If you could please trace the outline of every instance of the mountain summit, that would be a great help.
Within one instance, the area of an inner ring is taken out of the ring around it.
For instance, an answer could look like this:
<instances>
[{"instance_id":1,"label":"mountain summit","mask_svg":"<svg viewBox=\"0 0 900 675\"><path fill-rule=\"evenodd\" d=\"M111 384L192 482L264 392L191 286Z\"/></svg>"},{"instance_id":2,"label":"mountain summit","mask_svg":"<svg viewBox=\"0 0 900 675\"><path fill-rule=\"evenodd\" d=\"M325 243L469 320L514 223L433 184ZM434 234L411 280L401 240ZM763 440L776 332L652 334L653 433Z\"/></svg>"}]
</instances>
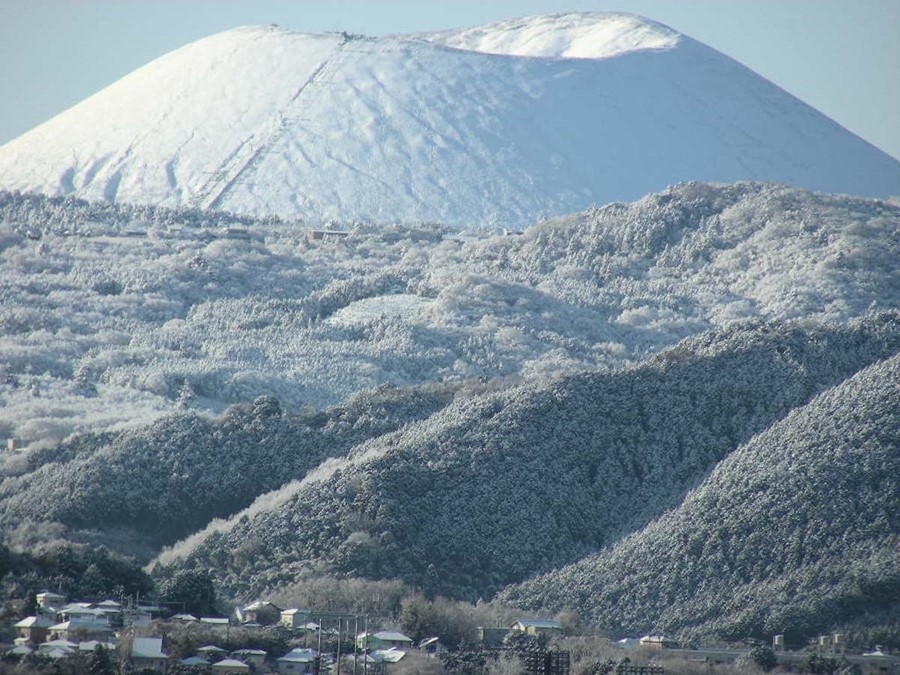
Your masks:
<instances>
[{"instance_id":1,"label":"mountain summit","mask_svg":"<svg viewBox=\"0 0 900 675\"><path fill-rule=\"evenodd\" d=\"M438 221L461 226L522 226L544 217L576 211L595 203L633 199L681 180L728 182L745 179L788 183L822 191L884 197L900 192L900 163L726 56L655 22L627 14L586 13L530 17L456 31L373 38L344 34L303 34L272 27L241 27L187 45L144 66L81 103L0 148L0 188L114 201L219 209L308 220Z\"/></svg>"}]
</instances>

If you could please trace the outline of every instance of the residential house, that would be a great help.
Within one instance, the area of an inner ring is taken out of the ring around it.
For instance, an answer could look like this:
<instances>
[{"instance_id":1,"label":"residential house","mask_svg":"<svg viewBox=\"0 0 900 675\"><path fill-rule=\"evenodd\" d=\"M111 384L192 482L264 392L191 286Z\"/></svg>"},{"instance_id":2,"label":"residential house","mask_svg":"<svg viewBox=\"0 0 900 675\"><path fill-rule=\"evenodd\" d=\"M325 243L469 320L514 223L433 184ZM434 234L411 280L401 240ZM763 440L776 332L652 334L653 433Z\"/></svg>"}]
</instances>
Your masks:
<instances>
[{"instance_id":1,"label":"residential house","mask_svg":"<svg viewBox=\"0 0 900 675\"><path fill-rule=\"evenodd\" d=\"M436 655L447 651L445 647L440 642L438 637L432 637L422 640L418 645L418 649L422 652L427 654Z\"/></svg>"},{"instance_id":2,"label":"residential house","mask_svg":"<svg viewBox=\"0 0 900 675\"><path fill-rule=\"evenodd\" d=\"M308 609L302 609L293 608L280 611L280 619L281 625L293 632L305 629L306 624L310 622L310 618L312 611Z\"/></svg>"},{"instance_id":3,"label":"residential house","mask_svg":"<svg viewBox=\"0 0 900 675\"><path fill-rule=\"evenodd\" d=\"M224 656L227 654L227 650L215 645L207 645L196 649L197 654L211 662Z\"/></svg>"},{"instance_id":4,"label":"residential house","mask_svg":"<svg viewBox=\"0 0 900 675\"><path fill-rule=\"evenodd\" d=\"M282 674L299 675L307 675L315 672L318 655L317 650L301 648L297 648L277 659L276 658L277 672Z\"/></svg>"},{"instance_id":5,"label":"residential house","mask_svg":"<svg viewBox=\"0 0 900 675\"><path fill-rule=\"evenodd\" d=\"M60 640L79 641L93 639L105 640L112 637L113 630L108 621L104 619L88 618L69 619L49 627L49 640Z\"/></svg>"},{"instance_id":6,"label":"residential house","mask_svg":"<svg viewBox=\"0 0 900 675\"><path fill-rule=\"evenodd\" d=\"M677 641L662 635L646 635L640 638L639 643L640 647L646 647L651 649L660 650L668 648L673 648L677 647Z\"/></svg>"},{"instance_id":7,"label":"residential house","mask_svg":"<svg viewBox=\"0 0 900 675\"><path fill-rule=\"evenodd\" d=\"M198 618L190 614L184 613L174 614L170 619L173 621L188 622L196 622L200 620Z\"/></svg>"},{"instance_id":8,"label":"residential house","mask_svg":"<svg viewBox=\"0 0 900 675\"><path fill-rule=\"evenodd\" d=\"M74 655L78 649L78 644L67 640L50 640L37 646L37 652L38 656L56 660Z\"/></svg>"},{"instance_id":9,"label":"residential house","mask_svg":"<svg viewBox=\"0 0 900 675\"><path fill-rule=\"evenodd\" d=\"M225 659L212 664L211 671L216 675L242 675L250 673L251 669L249 665L241 661L234 659Z\"/></svg>"},{"instance_id":10,"label":"residential house","mask_svg":"<svg viewBox=\"0 0 900 675\"><path fill-rule=\"evenodd\" d=\"M504 627L489 627L477 626L477 641L487 647L500 647L506 637L509 633L511 629Z\"/></svg>"},{"instance_id":11,"label":"residential house","mask_svg":"<svg viewBox=\"0 0 900 675\"><path fill-rule=\"evenodd\" d=\"M135 671L139 671L142 669L153 669L166 674L168 655L162 651L162 638L136 637L133 640L131 650L131 659Z\"/></svg>"},{"instance_id":12,"label":"residential house","mask_svg":"<svg viewBox=\"0 0 900 675\"><path fill-rule=\"evenodd\" d=\"M56 593L46 591L36 595L37 603L41 609L55 608L63 605L66 601L66 596Z\"/></svg>"},{"instance_id":13,"label":"residential house","mask_svg":"<svg viewBox=\"0 0 900 675\"><path fill-rule=\"evenodd\" d=\"M411 638L399 632L391 631L379 631L359 634L356 640L358 649L379 650L393 648L402 650L406 650L412 647L413 642Z\"/></svg>"},{"instance_id":14,"label":"residential house","mask_svg":"<svg viewBox=\"0 0 900 675\"><path fill-rule=\"evenodd\" d=\"M404 650L394 647L386 649L379 649L372 652L371 655L376 663L397 663L405 657L406 653Z\"/></svg>"},{"instance_id":15,"label":"residential house","mask_svg":"<svg viewBox=\"0 0 900 675\"><path fill-rule=\"evenodd\" d=\"M227 627L230 623L228 618L222 617L202 617L198 620L203 624L206 624L212 626L216 626Z\"/></svg>"},{"instance_id":16,"label":"residential house","mask_svg":"<svg viewBox=\"0 0 900 675\"><path fill-rule=\"evenodd\" d=\"M49 635L49 631L55 622L47 617L41 616L30 616L18 622L14 625L20 637L27 638L32 644L38 644L46 641Z\"/></svg>"},{"instance_id":17,"label":"residential house","mask_svg":"<svg viewBox=\"0 0 900 675\"><path fill-rule=\"evenodd\" d=\"M271 602L265 601L257 601L238 610L238 617L241 623L257 623L261 625L273 625L279 623L282 619L282 610Z\"/></svg>"},{"instance_id":18,"label":"residential house","mask_svg":"<svg viewBox=\"0 0 900 675\"><path fill-rule=\"evenodd\" d=\"M178 661L181 666L185 666L194 669L200 669L209 670L211 664L204 658L196 655Z\"/></svg>"},{"instance_id":19,"label":"residential house","mask_svg":"<svg viewBox=\"0 0 900 675\"><path fill-rule=\"evenodd\" d=\"M545 636L549 637L562 634L562 626L558 621L549 619L520 619L512 625L511 630L523 632L536 637Z\"/></svg>"},{"instance_id":20,"label":"residential house","mask_svg":"<svg viewBox=\"0 0 900 675\"><path fill-rule=\"evenodd\" d=\"M231 657L254 666L258 669L263 666L267 655L267 651L256 649L242 649L231 652Z\"/></svg>"}]
</instances>

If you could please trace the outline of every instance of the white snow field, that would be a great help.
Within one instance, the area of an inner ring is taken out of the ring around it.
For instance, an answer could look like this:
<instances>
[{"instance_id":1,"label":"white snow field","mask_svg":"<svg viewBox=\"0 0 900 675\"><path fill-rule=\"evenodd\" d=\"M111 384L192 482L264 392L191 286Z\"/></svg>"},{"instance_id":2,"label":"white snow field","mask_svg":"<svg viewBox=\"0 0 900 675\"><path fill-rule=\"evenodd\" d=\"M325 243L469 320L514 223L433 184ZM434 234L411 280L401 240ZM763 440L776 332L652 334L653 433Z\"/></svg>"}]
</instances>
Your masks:
<instances>
[{"instance_id":1,"label":"white snow field","mask_svg":"<svg viewBox=\"0 0 900 675\"><path fill-rule=\"evenodd\" d=\"M613 13L578 13L522 18L459 31L372 38L342 34L303 34L272 27L243 27L200 40L153 61L86 100L0 148L0 188L112 201L212 208L307 221L436 222L465 227L518 227L595 204L635 199L679 181L774 181L823 191L877 197L900 194L900 163L730 58L664 26L637 16Z\"/></svg>"}]
</instances>

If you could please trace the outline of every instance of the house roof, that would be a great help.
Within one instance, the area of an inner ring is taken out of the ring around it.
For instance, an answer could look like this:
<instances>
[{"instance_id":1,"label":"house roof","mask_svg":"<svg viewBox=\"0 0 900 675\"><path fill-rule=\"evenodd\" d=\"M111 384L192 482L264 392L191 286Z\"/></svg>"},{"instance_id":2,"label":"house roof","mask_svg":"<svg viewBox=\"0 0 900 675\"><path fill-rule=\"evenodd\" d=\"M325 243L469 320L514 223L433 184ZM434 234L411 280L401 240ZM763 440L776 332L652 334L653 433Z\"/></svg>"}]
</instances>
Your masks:
<instances>
[{"instance_id":1,"label":"house roof","mask_svg":"<svg viewBox=\"0 0 900 675\"><path fill-rule=\"evenodd\" d=\"M162 651L162 638L157 638L135 637L133 640L131 653L132 657L145 658L167 658L168 655Z\"/></svg>"},{"instance_id":2,"label":"house roof","mask_svg":"<svg viewBox=\"0 0 900 675\"><path fill-rule=\"evenodd\" d=\"M13 627L20 628L39 628L46 627L48 628L53 625L54 621L42 616L31 616L17 622Z\"/></svg>"},{"instance_id":3,"label":"house roof","mask_svg":"<svg viewBox=\"0 0 900 675\"><path fill-rule=\"evenodd\" d=\"M112 643L95 640L88 641L81 641L78 646L79 651L94 651L98 645L109 651L116 649L116 645Z\"/></svg>"},{"instance_id":4,"label":"house roof","mask_svg":"<svg viewBox=\"0 0 900 675\"><path fill-rule=\"evenodd\" d=\"M370 636L382 641L403 642L413 643L412 639L402 633L394 631L379 631Z\"/></svg>"},{"instance_id":5,"label":"house roof","mask_svg":"<svg viewBox=\"0 0 900 675\"><path fill-rule=\"evenodd\" d=\"M200 665L204 665L208 666L209 662L205 659L201 657L197 656L193 656L186 658L179 661L181 665L189 666Z\"/></svg>"},{"instance_id":6,"label":"house roof","mask_svg":"<svg viewBox=\"0 0 900 675\"><path fill-rule=\"evenodd\" d=\"M558 621L550 619L520 619L514 625L518 624L525 627L529 627L551 629L562 629L562 625Z\"/></svg>"},{"instance_id":7,"label":"house roof","mask_svg":"<svg viewBox=\"0 0 900 675\"><path fill-rule=\"evenodd\" d=\"M223 653L227 652L227 650L218 646L214 645L207 645L202 647L197 648L196 652L218 652Z\"/></svg>"},{"instance_id":8,"label":"house roof","mask_svg":"<svg viewBox=\"0 0 900 675\"><path fill-rule=\"evenodd\" d=\"M18 656L24 656L33 653L33 649L26 645L17 645L5 653Z\"/></svg>"},{"instance_id":9,"label":"house roof","mask_svg":"<svg viewBox=\"0 0 900 675\"><path fill-rule=\"evenodd\" d=\"M96 604L95 607L100 608L121 608L121 604L111 599L108 599Z\"/></svg>"},{"instance_id":10,"label":"house roof","mask_svg":"<svg viewBox=\"0 0 900 675\"><path fill-rule=\"evenodd\" d=\"M256 601L248 605L243 608L243 611L257 611L264 608L269 607L273 608L280 612L281 610L279 607L268 601Z\"/></svg>"},{"instance_id":11,"label":"house roof","mask_svg":"<svg viewBox=\"0 0 900 675\"><path fill-rule=\"evenodd\" d=\"M250 668L249 665L241 661L234 659L225 659L212 665L212 670L221 669L231 669L238 668L247 672L249 672Z\"/></svg>"},{"instance_id":12,"label":"house roof","mask_svg":"<svg viewBox=\"0 0 900 675\"><path fill-rule=\"evenodd\" d=\"M198 618L190 614L183 613L177 614L171 617L172 620L185 621L198 621Z\"/></svg>"},{"instance_id":13,"label":"house roof","mask_svg":"<svg viewBox=\"0 0 900 675\"><path fill-rule=\"evenodd\" d=\"M298 613L305 614L309 614L313 611L309 609L292 608L290 609L281 610L281 615L293 615Z\"/></svg>"},{"instance_id":14,"label":"house roof","mask_svg":"<svg viewBox=\"0 0 900 675\"><path fill-rule=\"evenodd\" d=\"M230 622L228 618L218 617L201 617L199 622L203 623L221 625L226 625Z\"/></svg>"},{"instance_id":15,"label":"house roof","mask_svg":"<svg viewBox=\"0 0 900 675\"><path fill-rule=\"evenodd\" d=\"M74 649L78 647L78 644L67 640L53 640L40 644L38 647L39 650L44 649L61 648Z\"/></svg>"},{"instance_id":16,"label":"house roof","mask_svg":"<svg viewBox=\"0 0 900 675\"><path fill-rule=\"evenodd\" d=\"M389 663L397 663L406 655L405 651L393 647L389 649L376 650L371 654L376 661L381 661Z\"/></svg>"},{"instance_id":17,"label":"house roof","mask_svg":"<svg viewBox=\"0 0 900 675\"><path fill-rule=\"evenodd\" d=\"M300 663L310 663L316 658L317 653L314 649L301 648L297 648L292 650L283 656L278 658L277 661Z\"/></svg>"},{"instance_id":18,"label":"house roof","mask_svg":"<svg viewBox=\"0 0 900 675\"><path fill-rule=\"evenodd\" d=\"M646 644L650 643L653 644L672 643L676 641L674 639L661 635L646 635L640 638L640 644Z\"/></svg>"},{"instance_id":19,"label":"house roof","mask_svg":"<svg viewBox=\"0 0 900 675\"><path fill-rule=\"evenodd\" d=\"M252 655L259 656L263 656L267 655L267 651L256 649L239 649L231 652L232 656L237 654L250 656Z\"/></svg>"}]
</instances>

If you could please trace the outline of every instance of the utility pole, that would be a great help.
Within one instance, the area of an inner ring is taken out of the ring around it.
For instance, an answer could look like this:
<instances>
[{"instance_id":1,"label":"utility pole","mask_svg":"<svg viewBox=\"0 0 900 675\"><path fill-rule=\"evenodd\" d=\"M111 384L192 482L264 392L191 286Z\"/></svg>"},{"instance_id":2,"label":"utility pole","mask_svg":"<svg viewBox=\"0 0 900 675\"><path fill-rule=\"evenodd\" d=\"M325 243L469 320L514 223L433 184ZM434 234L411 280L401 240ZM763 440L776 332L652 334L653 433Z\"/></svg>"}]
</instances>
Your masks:
<instances>
[{"instance_id":1,"label":"utility pole","mask_svg":"<svg viewBox=\"0 0 900 675\"><path fill-rule=\"evenodd\" d=\"M368 667L368 615L366 614L364 618L364 633L363 648L364 664L363 675L367 675Z\"/></svg>"},{"instance_id":2,"label":"utility pole","mask_svg":"<svg viewBox=\"0 0 900 675\"><path fill-rule=\"evenodd\" d=\"M337 675L340 675L341 671L341 639L343 624L343 619L340 617L338 617L338 635L336 657L337 655Z\"/></svg>"},{"instance_id":3,"label":"utility pole","mask_svg":"<svg viewBox=\"0 0 900 675\"><path fill-rule=\"evenodd\" d=\"M358 614L354 618L353 648L354 649L353 666L353 675L356 675L357 670L358 654L358 646L357 642L358 630Z\"/></svg>"}]
</instances>

